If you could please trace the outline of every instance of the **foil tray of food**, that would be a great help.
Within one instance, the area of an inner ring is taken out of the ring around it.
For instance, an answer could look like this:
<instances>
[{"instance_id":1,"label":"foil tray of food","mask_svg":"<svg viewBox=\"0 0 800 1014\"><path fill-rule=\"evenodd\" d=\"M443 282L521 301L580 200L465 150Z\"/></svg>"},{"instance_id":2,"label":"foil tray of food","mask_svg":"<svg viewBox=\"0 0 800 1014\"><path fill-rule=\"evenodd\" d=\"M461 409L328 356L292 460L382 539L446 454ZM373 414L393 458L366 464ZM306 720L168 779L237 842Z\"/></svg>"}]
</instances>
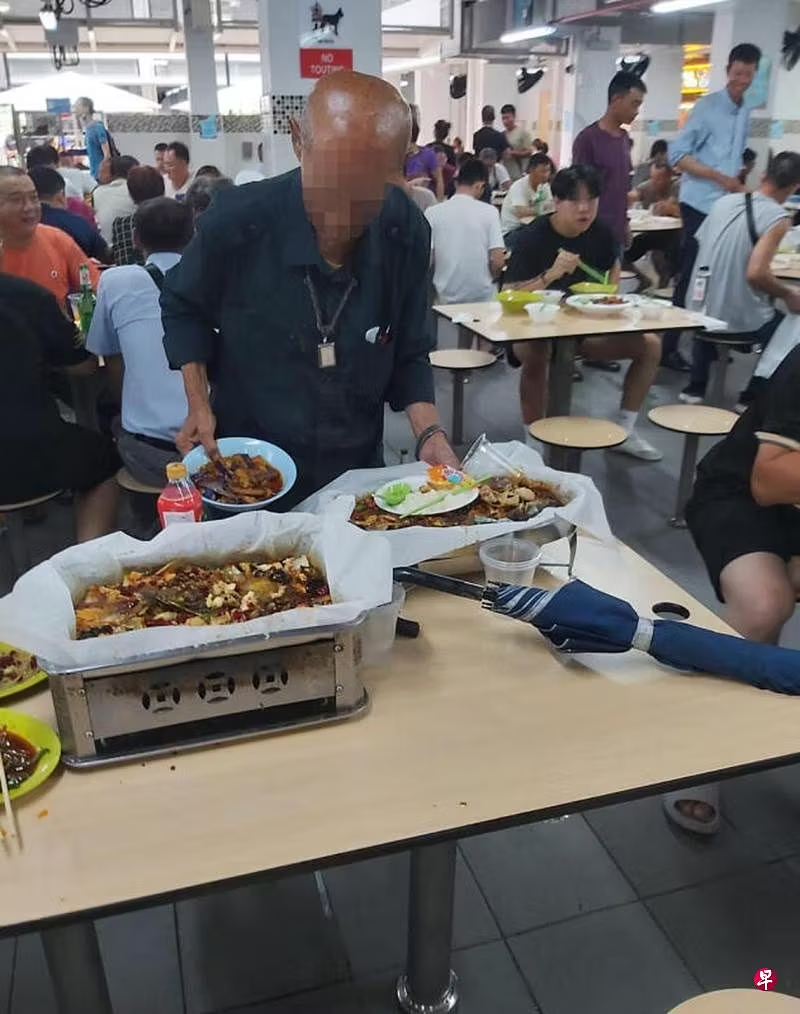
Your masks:
<instances>
[{"instance_id":1,"label":"foil tray of food","mask_svg":"<svg viewBox=\"0 0 800 1014\"><path fill-rule=\"evenodd\" d=\"M506 533L567 526L604 541L612 539L601 496L590 477L546 468L539 453L517 441L493 445L482 436L472 447L458 469L428 469L419 463L347 472L299 506L301 510L343 518L375 537L382 536L390 543L393 567L411 566L449 556Z\"/></svg>"}]
</instances>

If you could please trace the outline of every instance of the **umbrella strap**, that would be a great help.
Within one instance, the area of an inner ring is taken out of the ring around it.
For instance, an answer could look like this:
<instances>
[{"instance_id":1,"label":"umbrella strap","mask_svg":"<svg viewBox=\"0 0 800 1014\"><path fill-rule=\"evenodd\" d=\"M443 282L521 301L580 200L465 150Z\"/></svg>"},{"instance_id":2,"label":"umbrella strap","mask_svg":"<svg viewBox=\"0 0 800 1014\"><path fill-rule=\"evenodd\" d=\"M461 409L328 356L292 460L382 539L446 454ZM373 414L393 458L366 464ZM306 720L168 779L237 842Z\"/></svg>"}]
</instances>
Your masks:
<instances>
[{"instance_id":1,"label":"umbrella strap","mask_svg":"<svg viewBox=\"0 0 800 1014\"><path fill-rule=\"evenodd\" d=\"M647 618L639 617L636 629L633 636L631 647L646 653L650 650L654 633L654 621Z\"/></svg>"}]
</instances>

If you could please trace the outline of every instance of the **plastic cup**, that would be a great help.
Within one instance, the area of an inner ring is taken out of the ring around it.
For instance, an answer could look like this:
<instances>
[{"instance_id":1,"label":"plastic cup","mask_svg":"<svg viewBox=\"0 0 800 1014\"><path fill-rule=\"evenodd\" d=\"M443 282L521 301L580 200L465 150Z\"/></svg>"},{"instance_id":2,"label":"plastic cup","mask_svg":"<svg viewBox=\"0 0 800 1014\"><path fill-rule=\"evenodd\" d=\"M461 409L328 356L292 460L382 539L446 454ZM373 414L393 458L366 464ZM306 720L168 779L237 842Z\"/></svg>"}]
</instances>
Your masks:
<instances>
[{"instance_id":1,"label":"plastic cup","mask_svg":"<svg viewBox=\"0 0 800 1014\"><path fill-rule=\"evenodd\" d=\"M396 623L406 599L406 592L402 585L394 582L392 601L372 610L364 621L361 630L361 642L362 664L367 665L377 665L385 662L392 650L395 638Z\"/></svg>"},{"instance_id":2,"label":"plastic cup","mask_svg":"<svg viewBox=\"0 0 800 1014\"><path fill-rule=\"evenodd\" d=\"M484 569L486 581L523 586L531 584L542 555L542 547L510 534L482 543L479 548L479 556Z\"/></svg>"},{"instance_id":3,"label":"plastic cup","mask_svg":"<svg viewBox=\"0 0 800 1014\"><path fill-rule=\"evenodd\" d=\"M516 476L521 474L520 469L515 466L489 441L484 432L470 447L461 463L461 470L477 480L495 476Z\"/></svg>"},{"instance_id":4,"label":"plastic cup","mask_svg":"<svg viewBox=\"0 0 800 1014\"><path fill-rule=\"evenodd\" d=\"M551 323L555 318L560 310L557 305L541 303L528 304L525 308L533 324L542 324Z\"/></svg>"},{"instance_id":5,"label":"plastic cup","mask_svg":"<svg viewBox=\"0 0 800 1014\"><path fill-rule=\"evenodd\" d=\"M70 293L68 296L68 300L73 320L76 327L80 328L81 321L80 320L79 305L81 297L81 293Z\"/></svg>"},{"instance_id":6,"label":"plastic cup","mask_svg":"<svg viewBox=\"0 0 800 1014\"><path fill-rule=\"evenodd\" d=\"M552 305L559 306L564 296L564 292L557 290L541 290L540 294L542 298L542 302L547 305Z\"/></svg>"}]
</instances>

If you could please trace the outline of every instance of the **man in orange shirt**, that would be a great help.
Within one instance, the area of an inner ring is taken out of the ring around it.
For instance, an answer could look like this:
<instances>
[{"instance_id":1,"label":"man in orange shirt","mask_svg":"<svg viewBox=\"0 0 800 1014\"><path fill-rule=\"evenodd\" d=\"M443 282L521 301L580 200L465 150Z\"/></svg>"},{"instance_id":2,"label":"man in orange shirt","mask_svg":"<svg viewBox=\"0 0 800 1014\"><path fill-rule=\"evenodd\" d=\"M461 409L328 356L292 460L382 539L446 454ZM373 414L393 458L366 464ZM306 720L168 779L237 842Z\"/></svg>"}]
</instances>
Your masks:
<instances>
[{"instance_id":1,"label":"man in orange shirt","mask_svg":"<svg viewBox=\"0 0 800 1014\"><path fill-rule=\"evenodd\" d=\"M40 224L41 208L34 184L30 177L19 168L2 166L0 170L0 269L8 274L23 277L49 290L56 298L61 306L66 308L68 294L80 290L79 271L81 265L88 264L92 285L95 289L99 278L96 267L72 239L60 230Z\"/></svg>"}]
</instances>

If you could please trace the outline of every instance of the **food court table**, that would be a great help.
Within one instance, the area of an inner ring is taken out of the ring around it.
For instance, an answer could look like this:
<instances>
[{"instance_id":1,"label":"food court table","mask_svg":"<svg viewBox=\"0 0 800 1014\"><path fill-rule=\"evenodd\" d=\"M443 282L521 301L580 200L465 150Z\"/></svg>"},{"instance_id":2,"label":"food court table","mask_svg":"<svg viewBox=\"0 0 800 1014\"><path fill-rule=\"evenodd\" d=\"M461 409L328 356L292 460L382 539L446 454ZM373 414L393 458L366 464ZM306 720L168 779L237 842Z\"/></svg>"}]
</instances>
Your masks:
<instances>
[{"instance_id":1,"label":"food court table","mask_svg":"<svg viewBox=\"0 0 800 1014\"><path fill-rule=\"evenodd\" d=\"M682 229L682 223L681 219L669 216L643 216L639 218L630 218L629 223L632 234L636 234L648 232L663 232L676 231Z\"/></svg>"},{"instance_id":2,"label":"food court table","mask_svg":"<svg viewBox=\"0 0 800 1014\"><path fill-rule=\"evenodd\" d=\"M797 760L800 700L709 677L673 672L636 653L590 657L583 664L556 657L533 627L481 610L475 602L413 589L403 614L423 624L418 640L400 640L387 667L364 673L372 698L372 711L360 720L136 763L58 775L16 805L24 846L20 853L6 840L0 848L0 934L40 929L62 1014L108 1014L110 1008L92 917L156 903L266 876L311 869L392 850L412 848L408 972L397 988L430 1014L452 1009L450 959L455 843L457 838ZM629 549L580 539L576 571L585 580L629 599L647 616L655 602L672 601L686 606L696 624L724 631L722 622ZM45 691L16 705L53 723L51 699Z\"/></svg>"},{"instance_id":3,"label":"food court table","mask_svg":"<svg viewBox=\"0 0 800 1014\"><path fill-rule=\"evenodd\" d=\"M787 280L793 280L800 281L800 255L796 254L778 254L773 260L771 266L774 276Z\"/></svg>"},{"instance_id":4,"label":"food court table","mask_svg":"<svg viewBox=\"0 0 800 1014\"><path fill-rule=\"evenodd\" d=\"M657 333L672 329L698 329L697 316L681 308L664 305L663 316L656 320L646 320L630 314L597 318L562 306L552 323L534 324L526 313L503 313L499 302L439 305L432 307L436 313L457 325L461 331L500 345L535 340L555 339L548 389L548 416L570 415L572 379L578 340L585 337L650 332Z\"/></svg>"}]
</instances>

